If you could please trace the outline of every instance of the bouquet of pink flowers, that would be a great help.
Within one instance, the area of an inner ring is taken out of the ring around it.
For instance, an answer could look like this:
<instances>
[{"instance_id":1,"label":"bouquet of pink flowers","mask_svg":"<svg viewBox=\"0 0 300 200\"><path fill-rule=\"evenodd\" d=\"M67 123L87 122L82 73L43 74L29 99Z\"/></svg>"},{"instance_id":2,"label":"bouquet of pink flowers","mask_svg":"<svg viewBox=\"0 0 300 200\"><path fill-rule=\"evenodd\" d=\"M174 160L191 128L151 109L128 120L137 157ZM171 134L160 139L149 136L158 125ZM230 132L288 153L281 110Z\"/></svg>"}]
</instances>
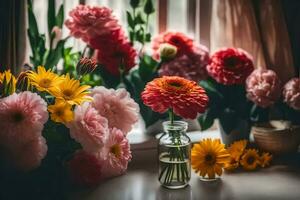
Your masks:
<instances>
[{"instance_id":1,"label":"bouquet of pink flowers","mask_svg":"<svg viewBox=\"0 0 300 200\"><path fill-rule=\"evenodd\" d=\"M108 89L102 86L91 88L87 85L82 85L81 82L68 74L58 75L50 70L46 70L43 66L38 66L36 70L25 71L16 78L8 71L0 74L0 137L1 163L5 163L1 171L12 171L9 176L17 172L22 174L25 172L32 173L44 171L43 176L55 176L54 166L66 172L67 177L75 184L83 186L89 186L94 185L107 178L120 175L126 171L128 163L131 159L130 147L126 136L138 119L139 107L125 89ZM78 69L95 69L95 63L84 58L78 65ZM41 182L47 184L47 178Z\"/></svg>"}]
</instances>

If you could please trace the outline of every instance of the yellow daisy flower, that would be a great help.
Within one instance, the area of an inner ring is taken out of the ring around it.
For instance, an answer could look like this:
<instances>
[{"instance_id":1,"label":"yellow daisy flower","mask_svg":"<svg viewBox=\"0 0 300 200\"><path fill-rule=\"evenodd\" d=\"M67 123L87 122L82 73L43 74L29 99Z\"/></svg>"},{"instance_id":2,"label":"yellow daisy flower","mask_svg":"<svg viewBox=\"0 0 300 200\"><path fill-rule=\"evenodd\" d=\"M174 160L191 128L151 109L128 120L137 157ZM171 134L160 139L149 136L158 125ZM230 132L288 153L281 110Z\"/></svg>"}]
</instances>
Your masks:
<instances>
[{"instance_id":1,"label":"yellow daisy flower","mask_svg":"<svg viewBox=\"0 0 300 200\"><path fill-rule=\"evenodd\" d=\"M191 163L192 167L195 171L197 173L199 172L200 176L205 177L206 175L211 179L215 178L216 173L219 177L222 173L224 167L229 161L229 155L223 143L222 145L219 139L204 139L198 143L193 146L191 153Z\"/></svg>"},{"instance_id":2,"label":"yellow daisy flower","mask_svg":"<svg viewBox=\"0 0 300 200\"><path fill-rule=\"evenodd\" d=\"M87 101L91 101L92 99L92 97L88 96L89 93L88 88L89 90L90 86L86 85L81 86L79 80L71 79L69 74L67 74L63 83L62 83L58 86L58 90L52 92L51 94L57 98L65 101L69 104L72 105L76 105L74 104L80 105L82 102Z\"/></svg>"},{"instance_id":3,"label":"yellow daisy flower","mask_svg":"<svg viewBox=\"0 0 300 200\"><path fill-rule=\"evenodd\" d=\"M63 101L56 101L54 105L52 105L48 106L48 109L51 114L51 120L55 121L53 122L66 123L72 121L74 116L72 110L72 106L69 104Z\"/></svg>"},{"instance_id":4,"label":"yellow daisy flower","mask_svg":"<svg viewBox=\"0 0 300 200\"><path fill-rule=\"evenodd\" d=\"M264 152L264 154L263 152L260 158L260 164L262 168L263 166L263 168L270 165L270 163L272 159L272 155L268 153Z\"/></svg>"},{"instance_id":5,"label":"yellow daisy flower","mask_svg":"<svg viewBox=\"0 0 300 200\"><path fill-rule=\"evenodd\" d=\"M32 85L38 90L42 92L45 91L51 94L56 91L60 83L64 80L63 77L60 77L56 74L52 72L51 72L50 68L47 72L46 69L42 66L38 66L37 71L38 72L30 71L27 74L31 84Z\"/></svg>"},{"instance_id":6,"label":"yellow daisy flower","mask_svg":"<svg viewBox=\"0 0 300 200\"><path fill-rule=\"evenodd\" d=\"M227 149L230 154L230 155L234 160L238 162L239 161L241 156L242 156L247 145L247 140L239 140L241 141L237 141L231 144Z\"/></svg>"},{"instance_id":7,"label":"yellow daisy flower","mask_svg":"<svg viewBox=\"0 0 300 200\"><path fill-rule=\"evenodd\" d=\"M5 92L6 92L8 96L9 95L15 92L16 90L16 82L17 82L15 77L11 72L10 70L7 70L2 73L0 73L0 83L5 85L4 86Z\"/></svg>"},{"instance_id":8,"label":"yellow daisy flower","mask_svg":"<svg viewBox=\"0 0 300 200\"><path fill-rule=\"evenodd\" d=\"M241 159L240 163L246 171L247 170L255 170L260 163L260 158L258 154L258 151L254 149L247 149Z\"/></svg>"}]
</instances>

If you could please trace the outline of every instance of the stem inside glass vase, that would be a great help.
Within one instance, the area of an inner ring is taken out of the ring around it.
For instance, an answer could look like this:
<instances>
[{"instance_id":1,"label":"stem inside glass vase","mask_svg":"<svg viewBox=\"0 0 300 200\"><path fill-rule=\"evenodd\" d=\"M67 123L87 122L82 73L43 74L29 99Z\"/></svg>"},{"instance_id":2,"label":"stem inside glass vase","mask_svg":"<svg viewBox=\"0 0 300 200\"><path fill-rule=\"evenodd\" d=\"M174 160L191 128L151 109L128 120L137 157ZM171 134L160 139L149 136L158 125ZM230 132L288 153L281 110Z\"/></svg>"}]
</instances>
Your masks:
<instances>
[{"instance_id":1,"label":"stem inside glass vase","mask_svg":"<svg viewBox=\"0 0 300 200\"><path fill-rule=\"evenodd\" d=\"M169 112L170 121L165 122L163 123L164 129L165 134L160 138L160 150L159 159L160 163L159 170L159 180L163 186L168 188L175 189L185 187L188 183L190 179L190 140L185 133L187 129L187 123L182 121L174 121L174 114L172 109Z\"/></svg>"}]
</instances>

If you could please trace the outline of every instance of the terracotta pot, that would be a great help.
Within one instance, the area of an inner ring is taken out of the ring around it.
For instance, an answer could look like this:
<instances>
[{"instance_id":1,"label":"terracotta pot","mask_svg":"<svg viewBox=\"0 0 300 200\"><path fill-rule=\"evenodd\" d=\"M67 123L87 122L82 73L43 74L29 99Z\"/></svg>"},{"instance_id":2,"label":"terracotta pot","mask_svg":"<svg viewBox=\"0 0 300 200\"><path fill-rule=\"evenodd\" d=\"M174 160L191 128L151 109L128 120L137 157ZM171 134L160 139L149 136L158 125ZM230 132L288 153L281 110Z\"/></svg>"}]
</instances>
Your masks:
<instances>
[{"instance_id":1,"label":"terracotta pot","mask_svg":"<svg viewBox=\"0 0 300 200\"><path fill-rule=\"evenodd\" d=\"M252 131L254 138L256 143L260 149L274 154L285 154L297 152L300 141L300 126L293 126L290 122L286 121L281 121L277 120L275 121L271 121L268 123L264 123L253 126Z\"/></svg>"}]
</instances>

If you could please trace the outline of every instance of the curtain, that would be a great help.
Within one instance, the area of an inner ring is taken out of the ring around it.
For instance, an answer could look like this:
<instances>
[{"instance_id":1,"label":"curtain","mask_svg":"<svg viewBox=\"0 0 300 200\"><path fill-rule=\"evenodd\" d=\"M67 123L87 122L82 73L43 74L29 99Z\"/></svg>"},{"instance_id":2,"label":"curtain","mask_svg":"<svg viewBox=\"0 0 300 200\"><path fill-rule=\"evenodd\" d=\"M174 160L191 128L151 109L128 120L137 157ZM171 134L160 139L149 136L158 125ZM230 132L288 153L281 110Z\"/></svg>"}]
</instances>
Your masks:
<instances>
[{"instance_id":1,"label":"curtain","mask_svg":"<svg viewBox=\"0 0 300 200\"><path fill-rule=\"evenodd\" d=\"M24 62L26 45L26 28L25 1L13 0L7 1L0 1L0 17L1 21L0 26L0 70L2 71L10 68L13 73L17 74L20 70Z\"/></svg>"},{"instance_id":2,"label":"curtain","mask_svg":"<svg viewBox=\"0 0 300 200\"><path fill-rule=\"evenodd\" d=\"M210 44L212 52L222 47L239 47L249 52L253 56L255 65L257 67L267 68L276 71L281 80L285 82L296 74L293 62L291 46L283 12L280 0L213 0L212 5L211 38Z\"/></svg>"}]
</instances>

